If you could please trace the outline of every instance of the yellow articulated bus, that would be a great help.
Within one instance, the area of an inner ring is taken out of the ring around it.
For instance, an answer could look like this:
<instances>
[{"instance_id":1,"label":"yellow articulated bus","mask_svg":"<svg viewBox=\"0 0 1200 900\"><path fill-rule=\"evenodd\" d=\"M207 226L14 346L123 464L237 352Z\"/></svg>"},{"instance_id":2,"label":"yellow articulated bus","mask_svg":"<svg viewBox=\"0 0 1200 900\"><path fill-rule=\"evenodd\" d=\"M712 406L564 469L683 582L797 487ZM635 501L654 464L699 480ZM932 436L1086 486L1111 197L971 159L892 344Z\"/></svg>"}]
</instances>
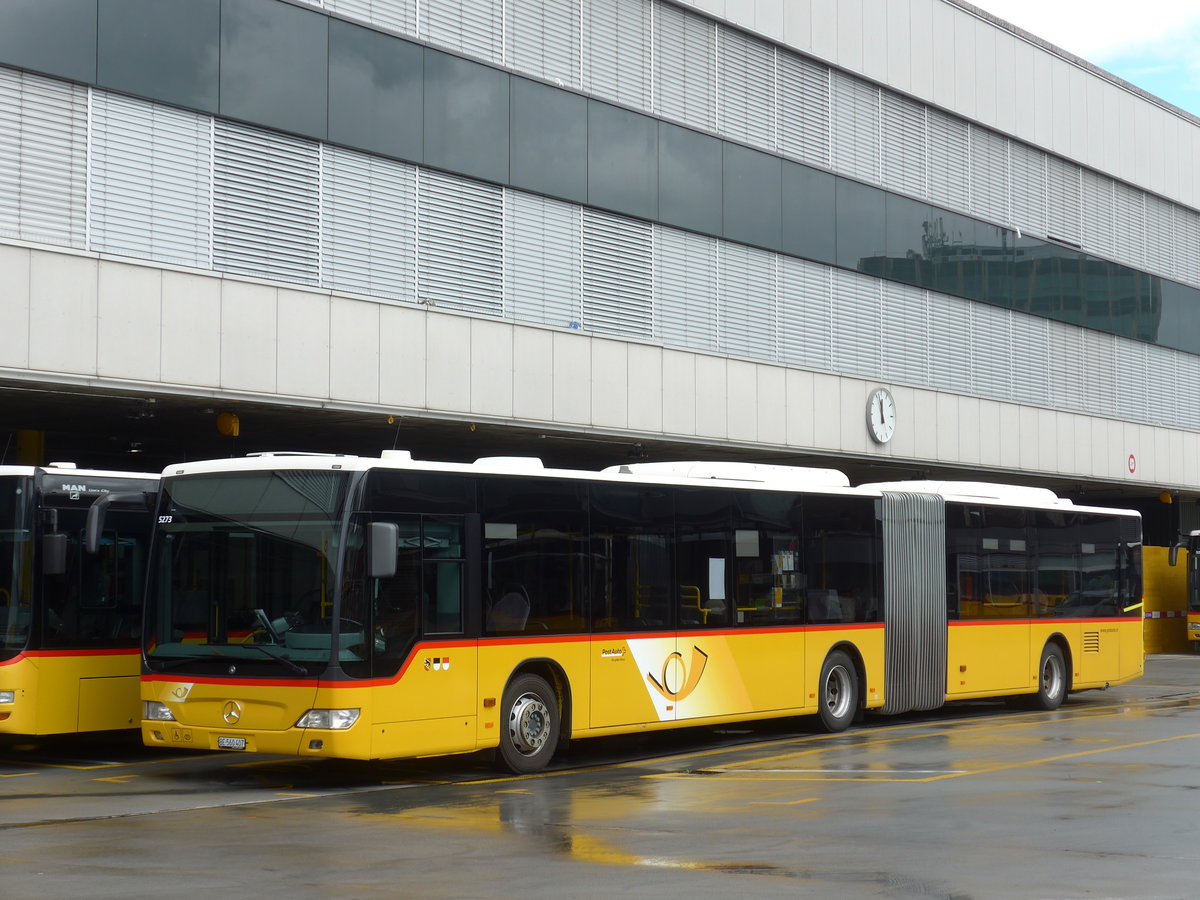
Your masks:
<instances>
[{"instance_id":1,"label":"yellow articulated bus","mask_svg":"<svg viewBox=\"0 0 1200 900\"><path fill-rule=\"evenodd\" d=\"M0 466L0 734L43 735L137 728L140 711L139 685L141 608L153 498L159 475L83 470L61 463L46 467ZM106 523L91 511L109 508Z\"/></svg>"},{"instance_id":2,"label":"yellow articulated bus","mask_svg":"<svg viewBox=\"0 0 1200 900\"><path fill-rule=\"evenodd\" d=\"M843 730L867 709L888 713L933 709L955 698L1015 697L1039 709L1057 708L1068 692L1124 682L1141 674L1141 525L1138 513L1075 506L1044 490L968 484L909 483L852 488L840 471L730 463L648 463L591 472L546 469L533 458L490 458L467 464L421 462L394 450L377 459L280 454L175 465L164 471L148 580L142 692L144 741L150 746L371 759L453 754L495 748L501 766L518 774L540 770L567 739L786 716L815 715L828 731Z\"/></svg>"}]
</instances>

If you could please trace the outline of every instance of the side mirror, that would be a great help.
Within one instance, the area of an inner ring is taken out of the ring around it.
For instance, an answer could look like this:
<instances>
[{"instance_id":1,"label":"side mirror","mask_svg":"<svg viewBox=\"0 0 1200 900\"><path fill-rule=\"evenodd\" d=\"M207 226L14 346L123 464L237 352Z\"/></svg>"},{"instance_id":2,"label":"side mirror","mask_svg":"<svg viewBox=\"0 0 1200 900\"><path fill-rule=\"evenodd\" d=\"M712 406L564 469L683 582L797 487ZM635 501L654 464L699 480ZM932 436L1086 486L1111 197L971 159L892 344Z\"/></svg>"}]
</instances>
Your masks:
<instances>
[{"instance_id":1,"label":"side mirror","mask_svg":"<svg viewBox=\"0 0 1200 900\"><path fill-rule=\"evenodd\" d=\"M397 569L397 554L399 542L399 529L397 524L389 522L371 522L368 527L368 572L370 578L389 578L395 576Z\"/></svg>"},{"instance_id":2,"label":"side mirror","mask_svg":"<svg viewBox=\"0 0 1200 900\"><path fill-rule=\"evenodd\" d=\"M1178 551L1187 547L1186 543L1181 542L1171 546L1169 549L1168 558L1169 565L1173 567L1177 564Z\"/></svg>"},{"instance_id":3,"label":"side mirror","mask_svg":"<svg viewBox=\"0 0 1200 900\"><path fill-rule=\"evenodd\" d=\"M67 569L68 535L60 532L44 534L42 541L42 570L44 575L60 575L65 573Z\"/></svg>"}]
</instances>

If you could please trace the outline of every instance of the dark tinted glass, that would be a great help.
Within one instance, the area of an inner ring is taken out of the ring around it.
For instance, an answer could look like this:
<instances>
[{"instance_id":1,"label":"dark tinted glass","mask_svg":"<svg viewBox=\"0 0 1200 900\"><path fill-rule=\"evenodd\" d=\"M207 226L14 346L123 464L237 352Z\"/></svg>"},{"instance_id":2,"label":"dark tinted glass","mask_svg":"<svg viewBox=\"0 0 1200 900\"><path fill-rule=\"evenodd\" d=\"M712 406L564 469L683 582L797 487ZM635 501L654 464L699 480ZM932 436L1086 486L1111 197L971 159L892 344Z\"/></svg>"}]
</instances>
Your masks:
<instances>
[{"instance_id":1,"label":"dark tinted glass","mask_svg":"<svg viewBox=\"0 0 1200 900\"><path fill-rule=\"evenodd\" d=\"M588 101L588 202L593 205L639 217L651 219L657 217L657 123L651 118L596 101Z\"/></svg>"},{"instance_id":2,"label":"dark tinted glass","mask_svg":"<svg viewBox=\"0 0 1200 900\"><path fill-rule=\"evenodd\" d=\"M397 470L374 469L368 474L361 507L369 512L459 514L474 511L474 481L472 477L455 474L431 473Z\"/></svg>"},{"instance_id":3,"label":"dark tinted glass","mask_svg":"<svg viewBox=\"0 0 1200 900\"><path fill-rule=\"evenodd\" d=\"M426 49L425 55L424 140L424 161L430 165L497 183L506 183L509 173L509 75L497 70L443 53Z\"/></svg>"},{"instance_id":4,"label":"dark tinted glass","mask_svg":"<svg viewBox=\"0 0 1200 900\"><path fill-rule=\"evenodd\" d=\"M328 38L328 18L320 13L280 3L263 3L258 0L222 0L220 114L317 138L324 138L327 132Z\"/></svg>"},{"instance_id":5,"label":"dark tinted glass","mask_svg":"<svg viewBox=\"0 0 1200 900\"><path fill-rule=\"evenodd\" d=\"M573 633L586 629L590 560L587 536L586 490L584 484L527 478L483 478L480 483L480 506L483 534L483 560L484 634L521 633Z\"/></svg>"},{"instance_id":6,"label":"dark tinted glass","mask_svg":"<svg viewBox=\"0 0 1200 900\"><path fill-rule=\"evenodd\" d=\"M644 485L593 484L590 490L591 506L592 612L593 628L598 631L639 630L663 630L673 625L677 602L671 552L674 532L671 495L662 489Z\"/></svg>"},{"instance_id":7,"label":"dark tinted glass","mask_svg":"<svg viewBox=\"0 0 1200 900\"><path fill-rule=\"evenodd\" d=\"M329 20L329 140L369 151L416 162L422 160L423 49L416 45L338 20Z\"/></svg>"},{"instance_id":8,"label":"dark tinted glass","mask_svg":"<svg viewBox=\"0 0 1200 900\"><path fill-rule=\"evenodd\" d=\"M0 62L74 80L92 82L96 75L96 28L97 0L3 0L0 4Z\"/></svg>"},{"instance_id":9,"label":"dark tinted glass","mask_svg":"<svg viewBox=\"0 0 1200 900\"><path fill-rule=\"evenodd\" d=\"M874 274L913 285L930 286L932 279L932 268L928 255L933 215L929 205L893 194L885 194L886 231L885 238L885 254L882 267L867 269Z\"/></svg>"},{"instance_id":10,"label":"dark tinted glass","mask_svg":"<svg viewBox=\"0 0 1200 900\"><path fill-rule=\"evenodd\" d=\"M943 210L933 210L927 246L933 274L933 288L942 292L963 296L967 285L974 273L974 264L977 257L977 221L970 217Z\"/></svg>"},{"instance_id":11,"label":"dark tinted glass","mask_svg":"<svg viewBox=\"0 0 1200 900\"><path fill-rule=\"evenodd\" d=\"M675 550L679 627L684 628L725 627L735 620L734 599L735 557L732 528L732 492L682 488L676 491L676 537Z\"/></svg>"},{"instance_id":12,"label":"dark tinted glass","mask_svg":"<svg viewBox=\"0 0 1200 900\"><path fill-rule=\"evenodd\" d=\"M880 615L880 545L873 501L869 499L812 496L803 499L804 521L803 542L801 552L805 567L804 575L806 616L809 622L818 623L877 621Z\"/></svg>"},{"instance_id":13,"label":"dark tinted glass","mask_svg":"<svg viewBox=\"0 0 1200 900\"><path fill-rule=\"evenodd\" d=\"M722 142L716 138L660 121L659 128L659 219L664 223L712 235L720 235L722 230Z\"/></svg>"},{"instance_id":14,"label":"dark tinted glass","mask_svg":"<svg viewBox=\"0 0 1200 900\"><path fill-rule=\"evenodd\" d=\"M835 176L790 162L784 162L782 168L782 237L781 248L783 252L819 262L836 263L835 202Z\"/></svg>"},{"instance_id":15,"label":"dark tinted glass","mask_svg":"<svg viewBox=\"0 0 1200 900\"><path fill-rule=\"evenodd\" d=\"M219 94L220 0L100 0L98 27L98 83L105 87L208 112L217 111Z\"/></svg>"},{"instance_id":16,"label":"dark tinted glass","mask_svg":"<svg viewBox=\"0 0 1200 900\"><path fill-rule=\"evenodd\" d=\"M838 178L835 190L836 214L836 259L837 265L852 269L869 266L874 259L882 255L885 250L885 222L884 193L874 188L844 179Z\"/></svg>"},{"instance_id":17,"label":"dark tinted glass","mask_svg":"<svg viewBox=\"0 0 1200 900\"><path fill-rule=\"evenodd\" d=\"M1163 280L1161 284L1161 314L1157 319L1153 340L1157 342L1195 353L1200 345L1200 293L1194 289L1177 283Z\"/></svg>"},{"instance_id":18,"label":"dark tinted glass","mask_svg":"<svg viewBox=\"0 0 1200 900\"><path fill-rule=\"evenodd\" d=\"M979 223L977 227L977 237L979 246L982 286L987 302L1006 307L1012 306L1013 288L1011 278L1011 264L1013 257L1013 243L1015 232L995 226Z\"/></svg>"},{"instance_id":19,"label":"dark tinted glass","mask_svg":"<svg viewBox=\"0 0 1200 900\"><path fill-rule=\"evenodd\" d=\"M587 199L587 100L581 96L514 76L512 82L510 182L513 186L580 203Z\"/></svg>"},{"instance_id":20,"label":"dark tinted glass","mask_svg":"<svg viewBox=\"0 0 1200 900\"><path fill-rule=\"evenodd\" d=\"M723 217L724 235L727 239L739 241L778 251L781 245L781 191L782 163L778 157L726 142L723 148Z\"/></svg>"}]
</instances>

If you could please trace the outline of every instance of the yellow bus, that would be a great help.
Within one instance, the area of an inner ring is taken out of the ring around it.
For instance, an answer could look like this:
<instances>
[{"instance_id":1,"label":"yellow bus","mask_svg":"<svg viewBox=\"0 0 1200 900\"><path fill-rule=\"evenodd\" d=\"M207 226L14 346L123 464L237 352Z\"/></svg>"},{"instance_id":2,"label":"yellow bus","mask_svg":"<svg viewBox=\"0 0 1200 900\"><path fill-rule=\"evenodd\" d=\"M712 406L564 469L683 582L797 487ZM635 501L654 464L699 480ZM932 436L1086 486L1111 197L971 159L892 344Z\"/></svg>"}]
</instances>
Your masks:
<instances>
[{"instance_id":1,"label":"yellow bus","mask_svg":"<svg viewBox=\"0 0 1200 900\"><path fill-rule=\"evenodd\" d=\"M1177 563L1178 550L1187 550L1186 565L1187 628L1186 632L1189 646L1196 647L1200 645L1192 642L1200 642L1200 531L1190 531L1186 539L1171 547L1168 557L1169 564L1174 567Z\"/></svg>"},{"instance_id":2,"label":"yellow bus","mask_svg":"<svg viewBox=\"0 0 1200 900\"><path fill-rule=\"evenodd\" d=\"M0 466L0 734L43 735L137 728L140 708L139 685L141 604L157 474L81 470L65 463L44 467ZM92 516L91 552L87 552L89 512ZM106 520L93 514L108 508Z\"/></svg>"},{"instance_id":3,"label":"yellow bus","mask_svg":"<svg viewBox=\"0 0 1200 900\"><path fill-rule=\"evenodd\" d=\"M175 465L164 471L148 580L142 692L144 740L149 746L370 759L452 754L495 748L499 765L516 773L538 771L568 739L787 716L816 715L826 730L843 730L867 710L889 713L934 709L955 698L1015 697L1043 710L1057 708L1068 692L1120 683L1141 674L1141 522L1137 513L1075 506L1048 491L980 485L913 483L852 488L840 471L730 463L644 463L591 472L547 469L531 458L489 458L468 465L417 461L401 450L376 458L276 454ZM1053 558L1053 578L1040 578L1039 556ZM1039 581L1050 581L1054 595L1041 596Z\"/></svg>"}]
</instances>

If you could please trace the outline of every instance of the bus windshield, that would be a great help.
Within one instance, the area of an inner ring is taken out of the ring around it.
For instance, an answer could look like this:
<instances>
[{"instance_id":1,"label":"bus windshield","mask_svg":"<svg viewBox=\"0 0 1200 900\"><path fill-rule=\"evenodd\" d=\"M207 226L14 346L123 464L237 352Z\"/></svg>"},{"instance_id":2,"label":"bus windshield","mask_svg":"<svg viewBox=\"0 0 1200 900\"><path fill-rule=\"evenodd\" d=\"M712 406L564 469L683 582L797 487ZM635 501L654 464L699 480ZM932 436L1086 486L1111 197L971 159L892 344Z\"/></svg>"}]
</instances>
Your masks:
<instances>
[{"instance_id":1,"label":"bus windshield","mask_svg":"<svg viewBox=\"0 0 1200 900\"><path fill-rule=\"evenodd\" d=\"M153 670L219 664L227 674L312 674L323 670L332 657L334 631L340 633L338 659L359 660L365 636L361 624L334 621L335 575L348 473L293 470L195 476L165 481L152 550L146 630L146 657Z\"/></svg>"},{"instance_id":2,"label":"bus windshield","mask_svg":"<svg viewBox=\"0 0 1200 900\"><path fill-rule=\"evenodd\" d=\"M25 647L30 633L32 613L32 583L28 574L32 564L33 546L29 511L32 498L32 480L24 477L0 477L0 660L9 658Z\"/></svg>"}]
</instances>

